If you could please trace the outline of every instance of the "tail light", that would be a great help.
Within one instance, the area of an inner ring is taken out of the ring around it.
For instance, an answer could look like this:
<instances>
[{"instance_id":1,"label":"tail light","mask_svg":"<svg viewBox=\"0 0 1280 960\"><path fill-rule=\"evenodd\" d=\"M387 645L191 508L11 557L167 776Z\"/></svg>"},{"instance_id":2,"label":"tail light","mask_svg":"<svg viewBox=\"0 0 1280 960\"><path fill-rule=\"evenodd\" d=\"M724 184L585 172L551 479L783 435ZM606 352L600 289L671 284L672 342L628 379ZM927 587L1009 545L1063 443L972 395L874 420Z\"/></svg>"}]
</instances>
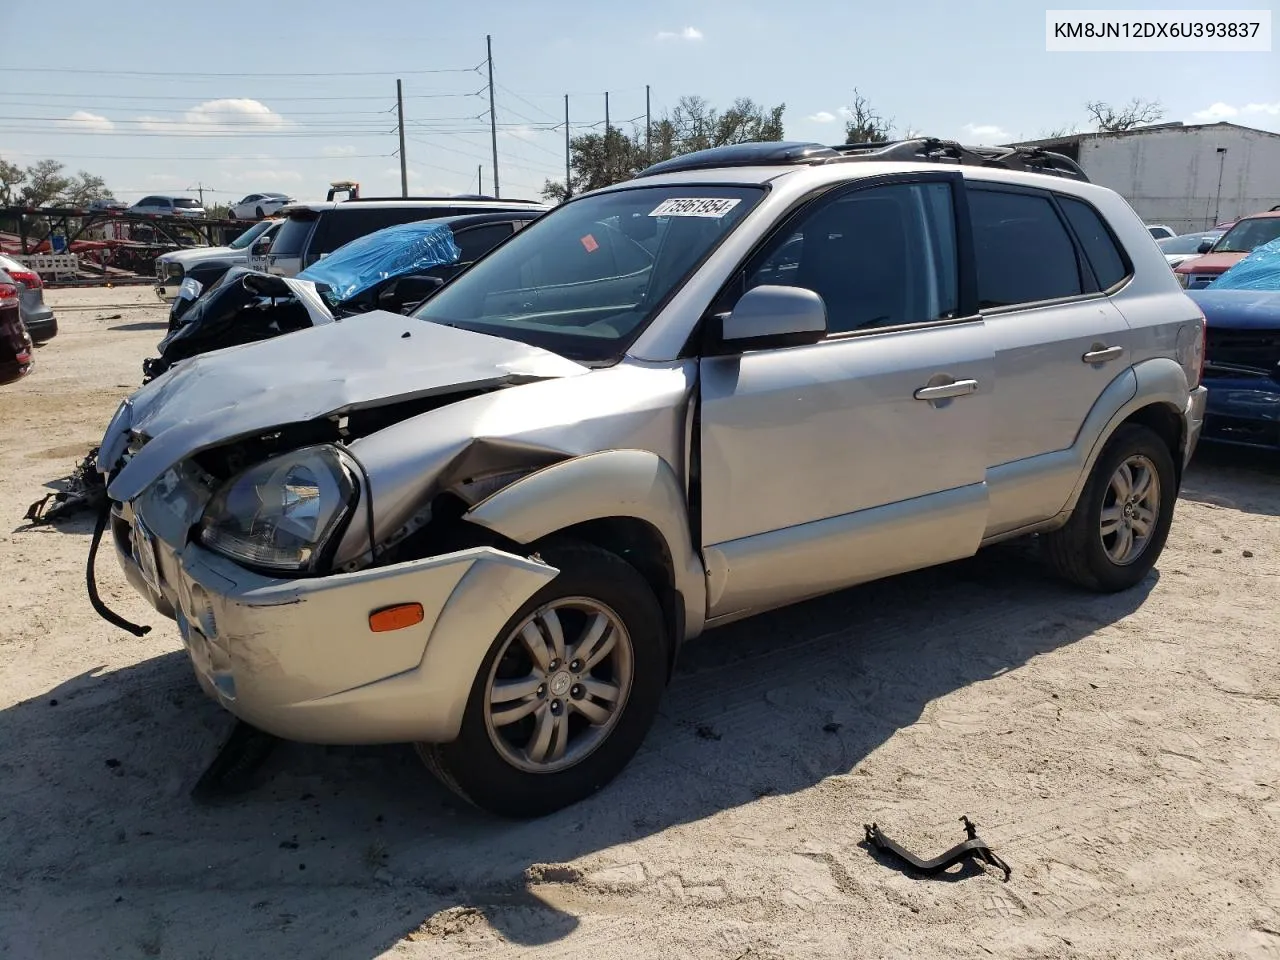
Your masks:
<instances>
[{"instance_id":1,"label":"tail light","mask_svg":"<svg viewBox=\"0 0 1280 960\"><path fill-rule=\"evenodd\" d=\"M1178 333L1177 352L1178 360L1186 375L1189 387L1195 389L1202 381L1206 357L1207 321L1202 311L1199 311L1199 323L1186 323L1181 326Z\"/></svg>"},{"instance_id":2,"label":"tail light","mask_svg":"<svg viewBox=\"0 0 1280 960\"><path fill-rule=\"evenodd\" d=\"M41 279L37 272L25 270L9 270L8 273L14 280L25 285L30 289L42 289L43 284Z\"/></svg>"},{"instance_id":3,"label":"tail light","mask_svg":"<svg viewBox=\"0 0 1280 960\"><path fill-rule=\"evenodd\" d=\"M0 307L12 307L18 305L17 297L19 292L14 285L9 283L0 283Z\"/></svg>"}]
</instances>

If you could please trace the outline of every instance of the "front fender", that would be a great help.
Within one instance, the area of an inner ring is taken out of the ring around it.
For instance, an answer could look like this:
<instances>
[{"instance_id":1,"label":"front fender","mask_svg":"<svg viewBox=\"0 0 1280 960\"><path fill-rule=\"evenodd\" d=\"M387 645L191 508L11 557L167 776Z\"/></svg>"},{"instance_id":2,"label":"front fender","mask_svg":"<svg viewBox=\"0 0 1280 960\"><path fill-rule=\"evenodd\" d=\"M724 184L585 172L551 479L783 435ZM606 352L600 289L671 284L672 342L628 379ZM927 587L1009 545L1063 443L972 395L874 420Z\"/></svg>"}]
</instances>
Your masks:
<instances>
[{"instance_id":1,"label":"front fender","mask_svg":"<svg viewBox=\"0 0 1280 960\"><path fill-rule=\"evenodd\" d=\"M661 458L650 451L627 449L593 453L549 466L513 483L476 505L463 518L524 545L586 521L617 517L635 518L651 525L663 539L671 557L675 587L683 599L686 639L700 633L706 616L706 584L704 568L692 544L685 492L673 469Z\"/></svg>"}]
</instances>

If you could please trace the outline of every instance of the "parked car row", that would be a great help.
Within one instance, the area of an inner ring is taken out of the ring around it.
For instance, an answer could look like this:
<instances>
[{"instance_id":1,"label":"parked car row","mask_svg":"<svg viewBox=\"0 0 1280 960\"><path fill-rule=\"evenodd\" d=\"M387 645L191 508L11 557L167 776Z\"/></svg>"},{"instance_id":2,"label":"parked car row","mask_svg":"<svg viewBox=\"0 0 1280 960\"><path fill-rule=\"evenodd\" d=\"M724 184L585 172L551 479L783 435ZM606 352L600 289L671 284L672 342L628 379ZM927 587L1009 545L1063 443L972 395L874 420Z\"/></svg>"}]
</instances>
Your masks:
<instances>
[{"instance_id":1,"label":"parked car row","mask_svg":"<svg viewBox=\"0 0 1280 960\"><path fill-rule=\"evenodd\" d=\"M48 343L58 332L57 320L53 310L44 302L44 284L38 273L12 257L0 253L0 384L11 382L25 375L32 368L34 345Z\"/></svg>"},{"instance_id":2,"label":"parked car row","mask_svg":"<svg viewBox=\"0 0 1280 960\"><path fill-rule=\"evenodd\" d=\"M537 816L581 800L614 778L645 740L680 647L711 627L879 577L954 560L1011 537L1038 535L1052 569L1087 590L1123 591L1148 575L1168 535L1183 470L1198 444L1204 413L1205 317L1175 280L1142 221L1116 193L1092 184L1075 162L1052 153L913 140L881 145L742 144L683 156L549 210L440 202L434 215L510 217L510 234L466 267L454 221L418 232L423 249L399 258L386 233L351 252L350 240L424 215L396 200L283 207L265 271L236 268L187 308L190 319L227 297L258 311L289 295L303 312L314 295L335 320L184 358L125 400L106 429L97 458L111 501L110 534L127 580L160 614L174 618L203 691L242 720L281 737L328 743L412 742L444 784L483 808L506 816ZM448 269L417 306L382 310L383 282ZM516 210L540 215L515 233Z\"/></svg>"}]
</instances>

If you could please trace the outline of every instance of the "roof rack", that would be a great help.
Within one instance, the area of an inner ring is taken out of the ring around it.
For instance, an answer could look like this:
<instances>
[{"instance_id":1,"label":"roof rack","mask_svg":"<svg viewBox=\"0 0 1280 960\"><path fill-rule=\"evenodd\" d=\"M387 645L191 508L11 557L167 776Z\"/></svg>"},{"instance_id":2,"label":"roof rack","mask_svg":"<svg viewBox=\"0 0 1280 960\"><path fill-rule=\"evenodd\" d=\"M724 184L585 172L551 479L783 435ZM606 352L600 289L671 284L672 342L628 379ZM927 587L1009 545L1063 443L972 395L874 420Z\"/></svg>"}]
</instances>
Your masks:
<instances>
[{"instance_id":1,"label":"roof rack","mask_svg":"<svg viewBox=\"0 0 1280 960\"><path fill-rule=\"evenodd\" d=\"M914 138L880 143L863 143L828 146L816 143L786 142L747 142L697 151L653 164L636 175L640 177L680 171L743 166L816 165L838 162L870 161L889 162L932 162L970 165L1044 174L1088 182L1088 177L1078 164L1065 155L1040 148L970 146L936 138Z\"/></svg>"},{"instance_id":2,"label":"roof rack","mask_svg":"<svg viewBox=\"0 0 1280 960\"><path fill-rule=\"evenodd\" d=\"M490 196L475 194L464 194L462 195L423 196L360 196L347 199L342 203L417 201L449 202L458 201L480 201L505 204L519 204L542 205L540 201L509 198L497 198Z\"/></svg>"}]
</instances>

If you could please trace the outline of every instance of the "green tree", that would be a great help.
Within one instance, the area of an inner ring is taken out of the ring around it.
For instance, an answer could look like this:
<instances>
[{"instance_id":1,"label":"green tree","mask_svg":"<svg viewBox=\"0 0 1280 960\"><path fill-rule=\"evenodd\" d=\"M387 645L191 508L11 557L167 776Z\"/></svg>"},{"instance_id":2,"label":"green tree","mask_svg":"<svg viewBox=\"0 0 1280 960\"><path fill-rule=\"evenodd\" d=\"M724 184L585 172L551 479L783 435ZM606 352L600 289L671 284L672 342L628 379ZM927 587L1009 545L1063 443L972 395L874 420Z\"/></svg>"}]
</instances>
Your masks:
<instances>
[{"instance_id":1,"label":"green tree","mask_svg":"<svg viewBox=\"0 0 1280 960\"><path fill-rule=\"evenodd\" d=\"M846 144L865 143L883 143L891 140L892 121L884 119L871 105L867 99L855 88L852 103L845 107L846 120Z\"/></svg>"},{"instance_id":2,"label":"green tree","mask_svg":"<svg viewBox=\"0 0 1280 960\"><path fill-rule=\"evenodd\" d=\"M782 139L785 104L767 108L748 98L739 98L721 113L701 96L683 96L675 107L652 122L646 139L644 128L635 129L629 134L611 125L605 133L583 135L572 139L570 146L570 178L567 189L563 181L546 180L541 192L545 199L559 203L570 196L629 179L650 164L698 150L735 143L758 141L778 141Z\"/></svg>"},{"instance_id":3,"label":"green tree","mask_svg":"<svg viewBox=\"0 0 1280 960\"><path fill-rule=\"evenodd\" d=\"M24 169L0 159L0 205L18 205L34 208L52 204L73 207L84 207L94 199L108 199L113 197L103 178L83 170L74 175L67 175L63 164L53 159L45 159L36 162Z\"/></svg>"}]
</instances>

